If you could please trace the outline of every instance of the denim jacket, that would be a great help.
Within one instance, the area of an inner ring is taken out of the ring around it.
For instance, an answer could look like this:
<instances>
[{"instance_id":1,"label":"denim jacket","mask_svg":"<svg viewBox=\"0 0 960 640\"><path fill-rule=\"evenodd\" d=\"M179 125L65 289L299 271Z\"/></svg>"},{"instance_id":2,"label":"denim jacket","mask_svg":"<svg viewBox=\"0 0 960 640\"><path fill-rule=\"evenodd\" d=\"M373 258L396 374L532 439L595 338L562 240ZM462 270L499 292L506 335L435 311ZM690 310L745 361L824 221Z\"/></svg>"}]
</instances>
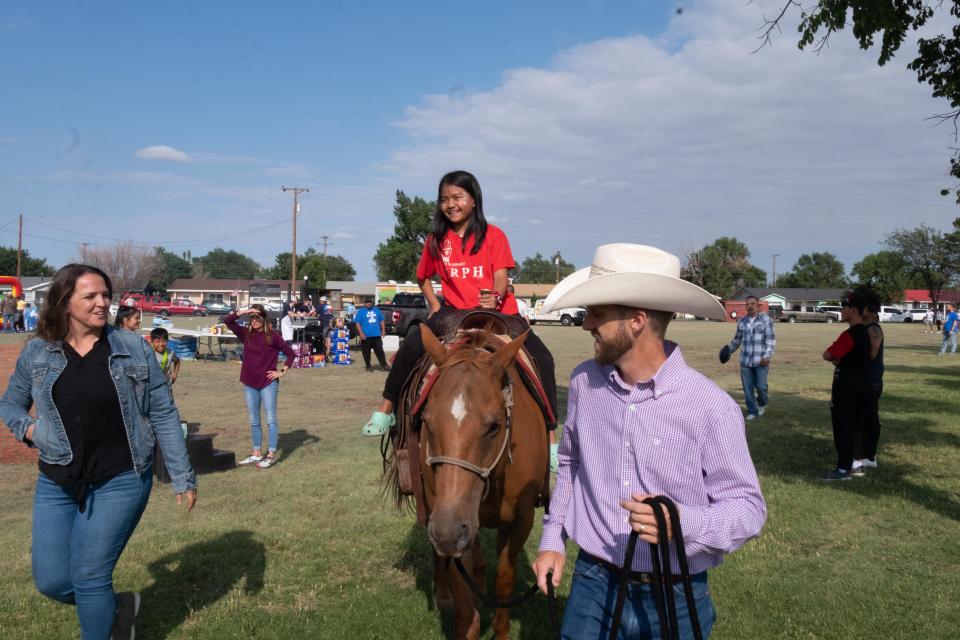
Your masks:
<instances>
[{"instance_id":1,"label":"denim jacket","mask_svg":"<svg viewBox=\"0 0 960 640\"><path fill-rule=\"evenodd\" d=\"M197 487L196 478L190 463L177 411L166 384L164 376L149 344L138 334L108 326L105 334L110 346L109 368L116 387L125 428L135 470L139 475L151 469L154 443L159 442L176 494ZM41 460L49 464L66 465L72 461L73 455L63 423L53 400L53 386L68 364L61 342L49 342L36 338L25 343L7 389L0 401L0 416L17 439L37 448ZM24 438L30 424L36 424L31 442ZM28 413L32 406L36 407L36 420Z\"/></svg>"}]
</instances>

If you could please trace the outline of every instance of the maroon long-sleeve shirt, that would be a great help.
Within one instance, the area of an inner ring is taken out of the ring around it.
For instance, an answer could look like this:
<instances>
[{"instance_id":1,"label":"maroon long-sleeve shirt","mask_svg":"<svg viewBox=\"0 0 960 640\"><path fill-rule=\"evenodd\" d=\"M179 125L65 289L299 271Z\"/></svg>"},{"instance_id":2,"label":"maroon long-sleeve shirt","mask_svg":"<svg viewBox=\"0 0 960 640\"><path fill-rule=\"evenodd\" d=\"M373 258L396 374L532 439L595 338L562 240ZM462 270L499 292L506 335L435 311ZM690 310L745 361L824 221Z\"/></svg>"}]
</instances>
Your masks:
<instances>
[{"instance_id":1,"label":"maroon long-sleeve shirt","mask_svg":"<svg viewBox=\"0 0 960 640\"><path fill-rule=\"evenodd\" d=\"M270 332L270 344L266 340L266 332L253 332L237 323L238 314L232 313L222 319L228 327L240 340L243 345L243 357L240 376L240 382L255 389L261 389L269 385L272 381L267 378L267 371L277 370L278 354L282 351L286 356L289 367L296 356L293 351L282 338L279 332Z\"/></svg>"}]
</instances>

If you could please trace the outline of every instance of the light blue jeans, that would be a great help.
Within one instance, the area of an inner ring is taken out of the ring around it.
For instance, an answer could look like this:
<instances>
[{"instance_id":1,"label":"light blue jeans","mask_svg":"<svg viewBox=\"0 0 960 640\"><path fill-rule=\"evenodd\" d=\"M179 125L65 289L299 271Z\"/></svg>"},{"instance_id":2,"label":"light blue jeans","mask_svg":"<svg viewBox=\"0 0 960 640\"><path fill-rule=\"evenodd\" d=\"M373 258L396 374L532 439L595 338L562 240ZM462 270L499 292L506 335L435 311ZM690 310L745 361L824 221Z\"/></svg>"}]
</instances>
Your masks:
<instances>
[{"instance_id":1,"label":"light blue jeans","mask_svg":"<svg viewBox=\"0 0 960 640\"><path fill-rule=\"evenodd\" d=\"M565 604L561 635L564 640L604 639L609 637L618 591L618 580L606 567L580 554L576 561L570 594ZM651 584L629 584L618 635L620 639L640 640L645 639L656 640L661 637L660 626ZM694 599L703 638L708 638L716 619L716 613L709 594L706 572L692 576ZM694 638L693 631L683 591L683 584L679 583L673 586L672 592L675 600L680 639L685 640Z\"/></svg>"},{"instance_id":2,"label":"light blue jeans","mask_svg":"<svg viewBox=\"0 0 960 640\"><path fill-rule=\"evenodd\" d=\"M757 366L753 367L741 366L740 371L746 406L748 414L754 415L758 415L758 407L765 407L768 403L768 383L767 385L769 366Z\"/></svg>"},{"instance_id":3,"label":"light blue jeans","mask_svg":"<svg viewBox=\"0 0 960 640\"><path fill-rule=\"evenodd\" d=\"M251 428L252 448L262 452L263 439L260 414L262 404L266 417L268 428L268 452L275 452L278 447L279 428L277 414L277 401L279 389L279 380L274 380L264 388L258 389L245 385L245 394Z\"/></svg>"},{"instance_id":4,"label":"light blue jeans","mask_svg":"<svg viewBox=\"0 0 960 640\"><path fill-rule=\"evenodd\" d=\"M957 332L951 332L948 334L944 332L940 354L945 353L949 342L952 346L951 353L956 353L957 349Z\"/></svg>"},{"instance_id":5,"label":"light blue jeans","mask_svg":"<svg viewBox=\"0 0 960 640\"><path fill-rule=\"evenodd\" d=\"M139 521L148 501L153 481L151 469L139 476L132 470L90 486L85 497L85 511L80 514L78 502L72 494L42 473L38 476L33 506L32 567L36 587L43 595L67 604L75 605L83 640L109 640L117 606L112 579L114 567Z\"/></svg>"}]
</instances>

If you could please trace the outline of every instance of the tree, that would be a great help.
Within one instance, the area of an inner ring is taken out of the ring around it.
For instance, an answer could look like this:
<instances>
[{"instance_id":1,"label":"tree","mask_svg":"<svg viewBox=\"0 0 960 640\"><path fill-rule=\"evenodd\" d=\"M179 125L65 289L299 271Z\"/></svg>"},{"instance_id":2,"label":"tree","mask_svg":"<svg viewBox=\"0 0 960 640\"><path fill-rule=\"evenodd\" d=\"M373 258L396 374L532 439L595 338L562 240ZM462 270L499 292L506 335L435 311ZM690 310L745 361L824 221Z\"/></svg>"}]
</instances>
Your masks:
<instances>
[{"instance_id":1,"label":"tree","mask_svg":"<svg viewBox=\"0 0 960 640\"><path fill-rule=\"evenodd\" d=\"M433 214L436 208L435 202L425 200L419 197L408 198L403 191L397 190L394 211L396 222L393 235L384 242L379 244L374 259L377 276L382 280L415 280L416 270L422 251L425 238L431 231Z\"/></svg>"},{"instance_id":2,"label":"tree","mask_svg":"<svg viewBox=\"0 0 960 640\"><path fill-rule=\"evenodd\" d=\"M909 266L902 254L896 251L886 250L867 255L853 266L852 274L857 277L857 284L868 287L879 296L883 304L887 304L901 301L904 290L914 287L916 283Z\"/></svg>"},{"instance_id":3,"label":"tree","mask_svg":"<svg viewBox=\"0 0 960 640\"><path fill-rule=\"evenodd\" d=\"M805 288L844 288L849 285L844 266L832 253L824 252L820 253L803 254L798 259L792 270L778 277L775 283L776 287Z\"/></svg>"},{"instance_id":4,"label":"tree","mask_svg":"<svg viewBox=\"0 0 960 640\"><path fill-rule=\"evenodd\" d=\"M681 272L681 277L722 298L730 298L738 289L763 286L766 281L766 272L749 262L750 253L745 244L733 237L721 237L705 247L688 251L685 257L685 264Z\"/></svg>"},{"instance_id":5,"label":"tree","mask_svg":"<svg viewBox=\"0 0 960 640\"><path fill-rule=\"evenodd\" d=\"M158 289L165 290L175 280L181 278L191 278L193 273L191 263L187 260L185 256L180 256L161 247L157 247L155 251L156 270L150 282Z\"/></svg>"},{"instance_id":6,"label":"tree","mask_svg":"<svg viewBox=\"0 0 960 640\"><path fill-rule=\"evenodd\" d=\"M298 274L309 277L309 282L322 289L327 287L327 282L332 280L347 281L352 281L356 275L356 271L350 262L340 255L330 255L326 256L316 254L302 257L302 262L298 260Z\"/></svg>"},{"instance_id":7,"label":"tree","mask_svg":"<svg viewBox=\"0 0 960 640\"><path fill-rule=\"evenodd\" d=\"M954 232L946 236L938 230L925 225L912 229L899 229L885 236L885 244L892 250L901 254L908 265L910 272L928 291L934 306L939 303L942 289L948 286L960 272L960 264L956 259L954 242L960 229L960 219L954 221Z\"/></svg>"},{"instance_id":8,"label":"tree","mask_svg":"<svg viewBox=\"0 0 960 640\"><path fill-rule=\"evenodd\" d=\"M98 246L82 245L78 261L87 264L98 267L110 277L115 295L132 290L139 291L147 287L157 268L156 255L155 251L149 248L126 242L111 246Z\"/></svg>"},{"instance_id":9,"label":"tree","mask_svg":"<svg viewBox=\"0 0 960 640\"><path fill-rule=\"evenodd\" d=\"M56 270L42 258L32 258L27 250L21 251L21 271L20 275L25 277L36 276L52 276ZM0 274L15 276L17 263L17 252L16 248L10 247L0 247Z\"/></svg>"},{"instance_id":10,"label":"tree","mask_svg":"<svg viewBox=\"0 0 960 640\"><path fill-rule=\"evenodd\" d=\"M815 51L821 51L834 33L845 30L849 20L854 36L863 50L873 47L879 36L879 50L878 65L883 66L893 58L909 34L925 26L944 2L927 0L886 0L878 3L861 0L818 0L809 8L804 8L799 0L785 0L782 9L775 18L765 20L761 46L770 43L774 32L779 30L779 22L792 7L801 11L799 48L804 48L812 45ZM930 85L933 97L948 99L953 111L936 116L940 120L953 122L955 140L957 135L956 125L960 115L960 25L956 20L960 15L960 0L948 0L949 12L955 22L949 33L933 34L928 38L922 37L917 40L918 56L906 66L917 74L918 81ZM960 178L960 148L954 148L950 172L953 177ZM956 199L960 205L960 188L956 188ZM948 195L950 189L942 189L941 194Z\"/></svg>"},{"instance_id":11,"label":"tree","mask_svg":"<svg viewBox=\"0 0 960 640\"><path fill-rule=\"evenodd\" d=\"M559 252L554 253L549 259L544 257L538 251L534 256L526 258L512 271L511 275L516 283L532 284L555 283L574 272L576 268L573 264L564 260Z\"/></svg>"},{"instance_id":12,"label":"tree","mask_svg":"<svg viewBox=\"0 0 960 640\"><path fill-rule=\"evenodd\" d=\"M194 276L218 279L255 279L262 269L256 261L249 257L232 250L227 251L221 248L216 248L203 256L193 258Z\"/></svg>"}]
</instances>

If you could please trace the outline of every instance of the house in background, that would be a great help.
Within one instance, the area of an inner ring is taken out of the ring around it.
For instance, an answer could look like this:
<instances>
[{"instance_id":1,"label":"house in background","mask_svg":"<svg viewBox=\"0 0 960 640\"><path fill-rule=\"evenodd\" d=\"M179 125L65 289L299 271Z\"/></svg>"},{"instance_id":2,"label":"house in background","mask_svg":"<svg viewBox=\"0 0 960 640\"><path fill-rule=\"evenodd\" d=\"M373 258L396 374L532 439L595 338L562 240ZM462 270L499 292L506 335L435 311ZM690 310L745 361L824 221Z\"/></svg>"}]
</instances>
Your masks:
<instances>
[{"instance_id":1,"label":"house in background","mask_svg":"<svg viewBox=\"0 0 960 640\"><path fill-rule=\"evenodd\" d=\"M760 300L766 302L769 307L779 307L784 310L789 310L794 307L817 306L838 302L847 290L842 288L741 288L728 300L735 301L742 301L749 295L754 295Z\"/></svg>"},{"instance_id":2,"label":"house in background","mask_svg":"<svg viewBox=\"0 0 960 640\"><path fill-rule=\"evenodd\" d=\"M933 302L928 290L909 289L904 291L903 300L893 305L905 310L914 309L925 309L933 307ZM955 303L960 302L960 291L954 290L941 290L940 292L937 309L944 312L947 303Z\"/></svg>"}]
</instances>

